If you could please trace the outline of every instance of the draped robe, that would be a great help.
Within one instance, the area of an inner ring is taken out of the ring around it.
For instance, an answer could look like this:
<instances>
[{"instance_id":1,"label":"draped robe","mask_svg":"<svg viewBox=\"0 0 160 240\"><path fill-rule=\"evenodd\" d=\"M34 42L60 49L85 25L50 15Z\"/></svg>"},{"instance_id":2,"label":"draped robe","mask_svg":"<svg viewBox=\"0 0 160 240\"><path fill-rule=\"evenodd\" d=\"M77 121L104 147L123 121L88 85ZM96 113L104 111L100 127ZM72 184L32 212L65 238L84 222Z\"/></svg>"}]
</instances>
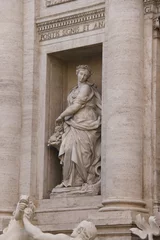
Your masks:
<instances>
[{"instance_id":1,"label":"draped robe","mask_svg":"<svg viewBox=\"0 0 160 240\"><path fill-rule=\"evenodd\" d=\"M71 92L68 97L68 104L69 106L75 103L81 104L81 109L72 116L67 117L64 124L64 133L62 136L62 141L59 152L59 157L63 166L63 182L62 182L65 187L71 186L73 187L77 186L81 186L85 183L92 184L96 183L98 181L98 177L96 174L96 166L100 161L100 151L101 119L101 98L98 92L96 87L91 83L87 82L90 88L90 94L84 99L80 98L78 94L79 90L78 86L74 88Z\"/></svg>"}]
</instances>

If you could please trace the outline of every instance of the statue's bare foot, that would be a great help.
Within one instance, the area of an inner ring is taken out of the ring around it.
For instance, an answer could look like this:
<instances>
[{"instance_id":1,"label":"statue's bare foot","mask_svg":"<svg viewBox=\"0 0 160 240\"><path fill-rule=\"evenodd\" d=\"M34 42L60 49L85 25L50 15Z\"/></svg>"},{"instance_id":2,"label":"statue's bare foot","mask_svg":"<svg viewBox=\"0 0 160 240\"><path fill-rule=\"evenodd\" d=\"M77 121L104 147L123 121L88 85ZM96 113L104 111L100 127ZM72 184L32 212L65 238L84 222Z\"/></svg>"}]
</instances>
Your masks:
<instances>
[{"instance_id":1,"label":"statue's bare foot","mask_svg":"<svg viewBox=\"0 0 160 240\"><path fill-rule=\"evenodd\" d=\"M61 188L65 187L63 183L62 181L62 183L56 186L55 188Z\"/></svg>"}]
</instances>

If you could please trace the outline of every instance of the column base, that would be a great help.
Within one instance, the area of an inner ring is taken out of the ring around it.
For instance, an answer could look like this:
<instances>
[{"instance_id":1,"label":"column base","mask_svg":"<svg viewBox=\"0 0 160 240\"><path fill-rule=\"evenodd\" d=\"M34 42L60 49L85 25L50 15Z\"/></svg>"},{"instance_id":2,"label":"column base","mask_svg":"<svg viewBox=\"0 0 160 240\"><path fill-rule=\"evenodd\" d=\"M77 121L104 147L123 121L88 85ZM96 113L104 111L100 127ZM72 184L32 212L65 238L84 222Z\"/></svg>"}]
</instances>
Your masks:
<instances>
[{"instance_id":1,"label":"column base","mask_svg":"<svg viewBox=\"0 0 160 240\"><path fill-rule=\"evenodd\" d=\"M125 211L127 210L140 212L144 213L148 213L148 209L145 208L146 204L145 202L140 200L120 199L108 199L110 200L106 200L102 201L103 207L99 209L100 212L113 211Z\"/></svg>"}]
</instances>

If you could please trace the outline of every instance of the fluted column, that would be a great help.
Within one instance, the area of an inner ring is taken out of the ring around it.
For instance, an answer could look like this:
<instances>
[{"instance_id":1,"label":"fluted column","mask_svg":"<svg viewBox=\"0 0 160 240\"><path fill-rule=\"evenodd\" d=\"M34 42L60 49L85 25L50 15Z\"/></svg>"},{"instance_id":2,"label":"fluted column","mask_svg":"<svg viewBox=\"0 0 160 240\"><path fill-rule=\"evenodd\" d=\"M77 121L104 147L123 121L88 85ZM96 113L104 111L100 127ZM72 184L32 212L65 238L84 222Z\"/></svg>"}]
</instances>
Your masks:
<instances>
[{"instance_id":1,"label":"fluted column","mask_svg":"<svg viewBox=\"0 0 160 240\"><path fill-rule=\"evenodd\" d=\"M134 209L138 210L143 209L144 205L142 198L142 151L143 129L143 30L143 0L108 0L107 4L106 25L106 33L103 52L104 56L103 89L103 119L102 134L103 138L102 155L102 194L104 207L100 211L123 209Z\"/></svg>"},{"instance_id":2,"label":"fluted column","mask_svg":"<svg viewBox=\"0 0 160 240\"><path fill-rule=\"evenodd\" d=\"M0 215L9 215L11 212L18 199L19 179L19 167L20 145L21 123L21 95L22 73L22 4L23 1L19 0L14 0L8 1L0 1Z\"/></svg>"}]
</instances>

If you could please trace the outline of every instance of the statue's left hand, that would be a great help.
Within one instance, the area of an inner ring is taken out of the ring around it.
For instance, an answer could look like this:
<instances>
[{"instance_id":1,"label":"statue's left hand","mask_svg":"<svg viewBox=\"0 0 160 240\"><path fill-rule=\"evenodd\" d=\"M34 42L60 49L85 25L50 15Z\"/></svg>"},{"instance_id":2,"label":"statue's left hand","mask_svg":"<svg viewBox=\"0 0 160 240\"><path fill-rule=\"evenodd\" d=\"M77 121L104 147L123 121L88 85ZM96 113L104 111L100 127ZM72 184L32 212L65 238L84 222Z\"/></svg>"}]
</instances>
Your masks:
<instances>
[{"instance_id":1,"label":"statue's left hand","mask_svg":"<svg viewBox=\"0 0 160 240\"><path fill-rule=\"evenodd\" d=\"M56 120L56 124L61 124L63 121L63 119L60 115Z\"/></svg>"},{"instance_id":2,"label":"statue's left hand","mask_svg":"<svg viewBox=\"0 0 160 240\"><path fill-rule=\"evenodd\" d=\"M23 216L24 217L28 218L26 219L31 219L33 216L33 211L29 208L25 208Z\"/></svg>"}]
</instances>

